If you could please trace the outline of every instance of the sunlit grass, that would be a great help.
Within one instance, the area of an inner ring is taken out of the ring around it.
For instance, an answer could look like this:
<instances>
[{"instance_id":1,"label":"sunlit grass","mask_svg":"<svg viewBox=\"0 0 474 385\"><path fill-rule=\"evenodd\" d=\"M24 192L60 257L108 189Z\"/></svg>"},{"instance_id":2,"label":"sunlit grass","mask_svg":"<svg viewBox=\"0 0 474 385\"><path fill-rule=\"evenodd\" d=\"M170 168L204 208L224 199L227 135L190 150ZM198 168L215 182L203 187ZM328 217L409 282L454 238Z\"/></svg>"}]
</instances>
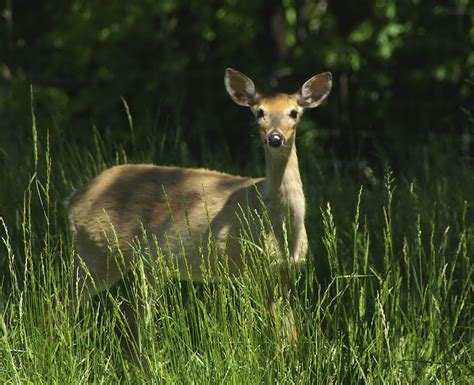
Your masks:
<instances>
[{"instance_id":1,"label":"sunlit grass","mask_svg":"<svg viewBox=\"0 0 474 385\"><path fill-rule=\"evenodd\" d=\"M50 131L33 122L29 148L21 154L10 154L1 172L0 211L0 261L2 290L0 300L0 383L239 383L389 383L469 383L472 378L472 285L474 241L474 172L468 162L461 160L454 166L441 160L427 171L424 154L417 158L423 166L418 176L413 170L396 174L387 169L381 177L365 181L341 172L335 177L328 166L318 173L305 168L305 155L300 153L308 203L307 224L311 248L307 264L295 284L295 320L299 339L294 345L284 343L267 311L266 280L273 279L268 264L262 263L260 273L249 272L234 280L222 273L222 282L196 284L180 282L171 271L158 262L151 266L153 285L144 269L146 252L137 248L137 263L125 282L98 296L81 308L72 308L68 296L74 251L62 202L71 191L110 165L131 160L123 149L110 150L94 128L88 148L83 148L67 140L67 134L57 127ZM120 340L128 333L121 309L124 303L141 316L138 362L129 359ZM179 139L150 140L162 146L132 156L134 161L166 160L167 152L175 162L180 160ZM257 245L247 242L246 250L254 259L261 255ZM185 150L181 164L187 164Z\"/></svg>"}]
</instances>

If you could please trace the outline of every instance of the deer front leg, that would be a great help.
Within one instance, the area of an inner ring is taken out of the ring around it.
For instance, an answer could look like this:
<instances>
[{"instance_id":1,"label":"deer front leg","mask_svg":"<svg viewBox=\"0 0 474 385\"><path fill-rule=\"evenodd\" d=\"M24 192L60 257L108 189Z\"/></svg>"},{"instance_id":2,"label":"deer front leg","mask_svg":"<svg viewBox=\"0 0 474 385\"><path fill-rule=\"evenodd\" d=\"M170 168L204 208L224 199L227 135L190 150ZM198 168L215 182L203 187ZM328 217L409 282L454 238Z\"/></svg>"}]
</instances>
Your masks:
<instances>
[{"instance_id":1,"label":"deer front leg","mask_svg":"<svg viewBox=\"0 0 474 385\"><path fill-rule=\"evenodd\" d=\"M280 280L280 290L276 290L277 288L269 283L267 288L268 292L268 304L267 304L275 332L282 343L283 347L290 346L296 344L298 340L298 334L294 315L295 301L295 286L287 265L279 268Z\"/></svg>"}]
</instances>

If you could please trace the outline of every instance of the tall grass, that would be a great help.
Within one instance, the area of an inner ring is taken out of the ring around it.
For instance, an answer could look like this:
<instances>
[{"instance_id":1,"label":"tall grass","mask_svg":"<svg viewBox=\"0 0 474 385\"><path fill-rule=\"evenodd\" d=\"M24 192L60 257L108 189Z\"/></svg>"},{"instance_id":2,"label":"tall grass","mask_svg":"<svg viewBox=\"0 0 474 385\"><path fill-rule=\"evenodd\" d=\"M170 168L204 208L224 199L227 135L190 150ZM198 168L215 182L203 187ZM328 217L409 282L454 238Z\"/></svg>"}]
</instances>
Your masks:
<instances>
[{"instance_id":1,"label":"tall grass","mask_svg":"<svg viewBox=\"0 0 474 385\"><path fill-rule=\"evenodd\" d=\"M125 282L100 295L86 305L71 312L69 296L74 248L67 231L67 221L62 203L74 186L79 186L110 165L132 161L140 161L194 165L178 132L169 126L159 134L144 134L127 114L134 142L128 151L103 139L95 128L90 129L89 140L73 137L60 127L40 127L32 110L31 134L15 143L1 144L0 247L1 288L0 307L0 383L238 383L338 383L472 383L472 290L474 242L474 171L471 164L453 150L441 155L438 148L412 151L412 168L393 172L386 166L384 174L362 173L316 158L299 147L308 205L307 225L311 249L306 267L296 283L295 318L299 338L296 344L284 344L266 309L265 280L273 279L265 263L260 274L245 274L234 281L224 274L221 284L180 282L158 262L153 266L154 284L145 276L143 263L146 252L137 248L137 264ZM121 307L126 302L135 313L143 306L138 362L128 359L120 339L128 333ZM250 241L246 245L249 255L259 256L259 249ZM211 154L205 164L217 165L220 154ZM223 164L221 169L232 170L233 164ZM141 301L127 303L135 296Z\"/></svg>"}]
</instances>

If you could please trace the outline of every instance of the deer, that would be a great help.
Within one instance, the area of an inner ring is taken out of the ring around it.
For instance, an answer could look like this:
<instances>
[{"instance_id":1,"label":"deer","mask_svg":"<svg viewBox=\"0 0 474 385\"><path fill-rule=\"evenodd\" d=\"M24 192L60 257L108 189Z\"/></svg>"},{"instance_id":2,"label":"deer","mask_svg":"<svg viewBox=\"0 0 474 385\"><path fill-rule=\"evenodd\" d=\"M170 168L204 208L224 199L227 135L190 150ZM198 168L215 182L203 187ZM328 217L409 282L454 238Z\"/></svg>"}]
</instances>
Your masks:
<instances>
[{"instance_id":1,"label":"deer","mask_svg":"<svg viewBox=\"0 0 474 385\"><path fill-rule=\"evenodd\" d=\"M239 276L245 267L241 238L242 222L240 215L244 209L259 213L265 211L271 226L265 227L267 243L265 252L270 253L277 265L296 267L304 265L309 244L305 226L305 197L298 164L296 145L296 127L305 109L318 107L331 91L332 77L330 72L321 73L308 79L297 92L291 94L279 93L267 96L258 92L251 78L234 69L226 68L224 80L225 88L233 101L240 106L249 107L257 122L259 136L265 152L265 177L255 178L238 176L210 170L159 165L139 164L118 165L104 171L84 186L74 191L66 204L75 247L74 277L76 301L80 303L115 284L133 264L134 256L131 245L134 239L139 238L142 231L154 236L155 242L149 242L152 257L157 258L156 245L160 245L163 254L173 256L178 276L180 280L201 282L207 274L218 282L218 272L203 260L202 240L211 235L218 248L218 254L227 259L226 267L230 276ZM111 238L121 250L121 258L114 258L109 251ZM268 308L274 317L274 299L270 294ZM135 319L129 316L130 328L134 330Z\"/></svg>"}]
</instances>

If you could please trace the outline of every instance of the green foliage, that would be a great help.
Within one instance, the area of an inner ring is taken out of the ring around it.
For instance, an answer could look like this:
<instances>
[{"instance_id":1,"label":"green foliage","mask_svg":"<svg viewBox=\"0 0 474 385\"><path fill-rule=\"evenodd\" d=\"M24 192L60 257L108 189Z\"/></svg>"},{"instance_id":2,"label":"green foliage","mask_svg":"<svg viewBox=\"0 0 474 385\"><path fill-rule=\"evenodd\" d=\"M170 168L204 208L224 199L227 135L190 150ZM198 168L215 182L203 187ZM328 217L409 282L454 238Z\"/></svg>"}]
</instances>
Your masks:
<instances>
[{"instance_id":1,"label":"green foliage","mask_svg":"<svg viewBox=\"0 0 474 385\"><path fill-rule=\"evenodd\" d=\"M473 3L467 0L453 2L388 0L347 2L319 0L245 1L204 2L196 0L112 2L105 6L102 2L77 0L67 2L52 0L38 2L26 1L6 1L2 9L5 23L0 25L3 53L0 57L1 77L0 90L1 140L8 143L14 135L28 135L27 110L23 102L32 83L35 89L37 101L43 105L38 118L48 127L60 121L72 138L83 140L88 126L95 124L103 135L115 142L127 143L130 139L128 127L124 124L121 97L126 100L136 120L135 127L145 133L162 130L166 120L176 121L185 132L189 155L195 159L202 159L203 139L212 149L221 146L224 138L233 144L229 148L232 158L240 160L251 140L241 131L247 120L231 105L222 85L224 67L233 66L251 75L264 91L295 90L311 75L326 70L333 71L335 87L328 102L318 112L324 139L311 148L317 151L328 146L334 137L337 153L343 156L369 158L372 147L384 147L394 164L405 157L401 152L407 143L418 143L428 135L449 132L464 134L470 130L459 108L471 108L472 86L466 81L474 79L474 58L471 47L474 40ZM393 135L401 139L401 148L392 148Z\"/></svg>"},{"instance_id":2,"label":"green foliage","mask_svg":"<svg viewBox=\"0 0 474 385\"><path fill-rule=\"evenodd\" d=\"M266 308L266 282L272 277L269 261L259 260L259 268L232 281L223 271L221 283L187 284L176 280L159 258L152 270L155 284L151 285L142 263L147 251L137 248L138 263L131 276L134 285L127 280L79 309L72 308L67 294L70 290L73 247L69 238L62 201L70 191L110 165L128 161L128 153L120 146L111 151L95 128L88 130L86 147L68 140L68 133L59 126L48 129L39 124L33 112L27 149L7 159L0 175L7 188L0 190L1 276L0 317L0 382L5 383L326 383L468 383L472 363L470 294L472 289L474 237L474 174L470 163L461 157L455 141L415 151L408 160L414 167L397 176L388 167L382 174L366 172L359 176L324 157L300 151L308 208L307 223L311 252L295 293L295 317L299 338L295 345L288 345L282 335L284 320L274 326ZM140 144L132 117L123 115L134 135L136 148L129 156L144 162L158 156L189 166L188 156L180 136L165 133L149 139L148 146ZM139 363L129 360L120 339L128 333L121 308L125 303L135 313L143 306ZM215 152L204 164L223 163L228 155ZM254 258L262 258L258 247L248 241L245 251ZM130 303L131 293L141 301ZM288 304L281 302L277 307L283 311ZM34 111L39 112L33 99Z\"/></svg>"}]
</instances>

